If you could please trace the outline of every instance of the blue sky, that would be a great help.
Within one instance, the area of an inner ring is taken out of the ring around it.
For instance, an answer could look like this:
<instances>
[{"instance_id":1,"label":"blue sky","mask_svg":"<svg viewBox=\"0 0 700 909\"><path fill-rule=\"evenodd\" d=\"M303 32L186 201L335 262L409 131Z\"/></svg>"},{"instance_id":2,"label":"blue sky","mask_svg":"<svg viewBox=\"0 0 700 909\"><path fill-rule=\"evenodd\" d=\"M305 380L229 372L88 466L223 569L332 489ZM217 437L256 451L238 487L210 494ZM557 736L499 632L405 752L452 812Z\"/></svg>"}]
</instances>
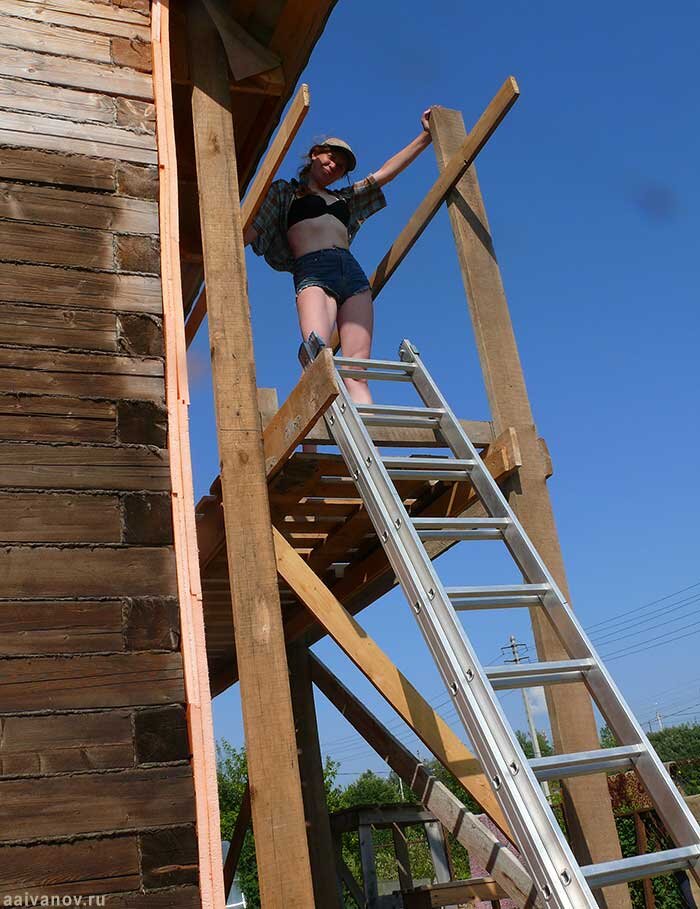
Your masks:
<instances>
[{"instance_id":1,"label":"blue sky","mask_svg":"<svg viewBox=\"0 0 700 909\"><path fill-rule=\"evenodd\" d=\"M311 87L311 110L279 174L292 176L304 151L321 135L339 135L350 141L359 159L358 176L370 172L417 134L421 109L433 103L462 110L468 129L510 73L518 80L522 96L477 160L478 171L538 428L549 445L556 470L550 486L574 604L583 624L597 633L602 654L616 654L609 667L642 722L660 712L668 724L700 717L699 631L698 497L693 471L698 449L698 251L700 196L696 174L700 148L694 69L700 13L696 4L682 0L664 8L647 2L468 5L450 0L430 6L414 2L374 4L339 0L303 78ZM403 337L414 341L459 416L487 420L488 409L447 215L442 210L378 299L374 355L393 358ZM298 378L298 331L290 276L273 272L249 251L247 261L259 386L277 386L282 401ZM448 700L401 595L396 591L362 613L361 622L436 706ZM386 190L389 206L364 226L352 249L368 272L373 269L437 176L434 154L430 148ZM218 470L205 330L191 348L191 419L196 496L204 494ZM320 696L317 700L323 749L342 761L343 782L368 766L382 771L384 765ZM508 581L513 568L476 544L463 544L445 557L444 574L450 584ZM497 661L510 633L533 648L529 624L513 610L469 620L468 629L485 663ZM322 642L316 651L414 751L421 747L331 642ZM242 745L239 696L233 691L215 700L216 735ZM502 703L514 725L524 728L521 696L506 695Z\"/></svg>"}]
</instances>

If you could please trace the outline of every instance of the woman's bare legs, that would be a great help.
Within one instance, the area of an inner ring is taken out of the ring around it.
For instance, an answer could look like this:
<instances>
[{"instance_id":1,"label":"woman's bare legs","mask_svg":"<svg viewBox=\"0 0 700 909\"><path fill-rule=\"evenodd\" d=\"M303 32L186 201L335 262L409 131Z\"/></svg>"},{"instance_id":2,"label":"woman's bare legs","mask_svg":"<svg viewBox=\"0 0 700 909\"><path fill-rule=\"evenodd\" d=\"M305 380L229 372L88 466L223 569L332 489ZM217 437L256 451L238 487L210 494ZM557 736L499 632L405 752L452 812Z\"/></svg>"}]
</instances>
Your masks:
<instances>
[{"instance_id":1,"label":"woman's bare legs","mask_svg":"<svg viewBox=\"0 0 700 909\"><path fill-rule=\"evenodd\" d=\"M301 332L303 341L307 341L313 331L322 339L325 344L329 343L336 320L337 312L337 301L321 287L312 286L304 289L297 295L296 302Z\"/></svg>"},{"instance_id":2,"label":"woman's bare legs","mask_svg":"<svg viewBox=\"0 0 700 909\"><path fill-rule=\"evenodd\" d=\"M371 293L368 289L349 298L337 309L337 320L343 357L365 359L370 358L373 328L373 305ZM353 379L345 377L344 382L354 403L371 404L372 398L366 379Z\"/></svg>"}]
</instances>

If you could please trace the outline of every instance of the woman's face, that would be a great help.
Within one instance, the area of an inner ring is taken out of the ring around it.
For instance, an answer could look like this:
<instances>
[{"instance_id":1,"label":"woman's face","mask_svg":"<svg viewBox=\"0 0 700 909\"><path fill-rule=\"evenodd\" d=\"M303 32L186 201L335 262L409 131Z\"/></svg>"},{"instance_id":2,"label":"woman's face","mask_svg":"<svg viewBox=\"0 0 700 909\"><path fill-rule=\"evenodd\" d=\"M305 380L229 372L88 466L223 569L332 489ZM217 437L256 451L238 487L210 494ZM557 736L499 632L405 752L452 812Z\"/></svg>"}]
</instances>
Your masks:
<instances>
[{"instance_id":1,"label":"woman's face","mask_svg":"<svg viewBox=\"0 0 700 909\"><path fill-rule=\"evenodd\" d=\"M342 151L323 146L318 146L311 151L311 175L315 182L324 187L329 185L342 177L347 171L347 160Z\"/></svg>"}]
</instances>

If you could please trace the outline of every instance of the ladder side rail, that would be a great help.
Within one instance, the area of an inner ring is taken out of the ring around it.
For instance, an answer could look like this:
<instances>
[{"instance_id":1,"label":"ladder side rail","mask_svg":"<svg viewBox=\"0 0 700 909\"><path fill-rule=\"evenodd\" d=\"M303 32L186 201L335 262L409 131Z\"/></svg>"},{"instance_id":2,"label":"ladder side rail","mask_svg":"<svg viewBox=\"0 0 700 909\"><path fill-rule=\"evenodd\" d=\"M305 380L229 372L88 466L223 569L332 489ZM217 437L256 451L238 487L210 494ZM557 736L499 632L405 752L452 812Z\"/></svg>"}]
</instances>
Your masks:
<instances>
[{"instance_id":1,"label":"ladder side rail","mask_svg":"<svg viewBox=\"0 0 700 909\"><path fill-rule=\"evenodd\" d=\"M471 480L489 514L511 518L511 524L503 531L504 540L519 568L530 583L547 583L552 589L541 598L542 604L570 657L574 659L592 658L596 664L584 675L584 682L614 735L622 745L643 744L646 751L635 760L635 766L666 828L678 846L694 845L700 841L700 827L667 772L579 622L493 478L486 468L412 345L405 340L401 346L401 356L414 364L413 378L416 389L427 406L444 408L445 414L440 430L457 458L477 458L477 469L472 472Z\"/></svg>"},{"instance_id":2,"label":"ladder side rail","mask_svg":"<svg viewBox=\"0 0 700 909\"><path fill-rule=\"evenodd\" d=\"M493 689L468 641L429 558L423 548L363 423L354 408L343 386L340 382L340 395L326 416L329 428L359 488L369 515L384 545L393 568L411 602L421 606L416 612L417 620L447 687L453 695L457 711L483 766L491 779L539 886L550 891L555 905L575 909L596 904L579 868L495 696ZM383 505L382 496L393 505L391 512ZM535 825L528 825L524 818L535 818Z\"/></svg>"}]
</instances>

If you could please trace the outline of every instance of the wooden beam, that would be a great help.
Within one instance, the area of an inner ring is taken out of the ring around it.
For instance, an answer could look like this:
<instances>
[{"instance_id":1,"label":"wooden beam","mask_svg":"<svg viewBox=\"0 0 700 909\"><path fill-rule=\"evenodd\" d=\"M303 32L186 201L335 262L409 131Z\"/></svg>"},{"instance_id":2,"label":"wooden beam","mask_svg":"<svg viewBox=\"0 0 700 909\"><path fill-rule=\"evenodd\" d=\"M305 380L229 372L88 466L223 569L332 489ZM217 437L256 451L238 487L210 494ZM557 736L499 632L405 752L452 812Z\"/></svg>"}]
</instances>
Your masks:
<instances>
[{"instance_id":1,"label":"wooden beam","mask_svg":"<svg viewBox=\"0 0 700 909\"><path fill-rule=\"evenodd\" d=\"M266 71L277 68L282 64L279 56L266 48L257 41L234 19L228 0L202 0L218 31L224 46L234 80L239 81Z\"/></svg>"},{"instance_id":2,"label":"wooden beam","mask_svg":"<svg viewBox=\"0 0 700 909\"><path fill-rule=\"evenodd\" d=\"M286 658L272 541L248 301L232 115L226 58L216 30L200 0L190 0L188 7L188 35L193 82L192 105L205 271L209 292L209 328L227 546L237 660L241 683L241 697L262 904L271 909L306 909L314 903Z\"/></svg>"},{"instance_id":3,"label":"wooden beam","mask_svg":"<svg viewBox=\"0 0 700 909\"><path fill-rule=\"evenodd\" d=\"M537 892L533 881L515 854L502 844L489 829L475 815L471 814L453 793L427 771L423 763L392 734L328 669L318 658L311 655L311 670L313 682L387 764L412 790L423 806L435 816L481 866L485 868L512 898L522 907L536 906Z\"/></svg>"},{"instance_id":4,"label":"wooden beam","mask_svg":"<svg viewBox=\"0 0 700 909\"><path fill-rule=\"evenodd\" d=\"M192 759L196 811L200 893L203 908L224 904L220 826L213 724L202 606L201 584L194 513L194 496L188 422L188 387L180 270L176 148L171 88L169 0L156 0L152 8L153 78L159 158L159 207L163 319L165 330L165 388L168 413L168 442L172 492L171 497L180 617L181 645L187 705L187 720Z\"/></svg>"},{"instance_id":5,"label":"wooden beam","mask_svg":"<svg viewBox=\"0 0 700 909\"><path fill-rule=\"evenodd\" d=\"M251 805L249 784L247 782L235 824L223 869L224 891L226 901L233 884L245 839L251 820Z\"/></svg>"},{"instance_id":6,"label":"wooden beam","mask_svg":"<svg viewBox=\"0 0 700 909\"><path fill-rule=\"evenodd\" d=\"M476 905L475 900L480 903L489 902L493 905L499 905L498 901L506 895L494 880L487 878L474 878L464 881L453 881L420 887L409 894L404 894L404 909L435 909L459 904Z\"/></svg>"},{"instance_id":7,"label":"wooden beam","mask_svg":"<svg viewBox=\"0 0 700 909\"><path fill-rule=\"evenodd\" d=\"M429 224L448 193L469 167L519 97L519 90L515 79L511 76L506 81L482 114L473 129L453 154L438 178L392 246L377 267L370 280L373 298L376 298L391 276Z\"/></svg>"},{"instance_id":8,"label":"wooden beam","mask_svg":"<svg viewBox=\"0 0 700 909\"><path fill-rule=\"evenodd\" d=\"M308 85L302 84L297 92L251 185L242 206L243 233L250 227L262 204L279 167L308 112L310 105L310 95ZM204 288L190 314L186 324L186 337L188 348L207 312L206 288Z\"/></svg>"},{"instance_id":9,"label":"wooden beam","mask_svg":"<svg viewBox=\"0 0 700 909\"><path fill-rule=\"evenodd\" d=\"M273 533L278 572L304 604L313 616L432 752L467 789L501 829L507 829L506 821L477 760L388 657L349 614L342 605L275 528Z\"/></svg>"},{"instance_id":10,"label":"wooden beam","mask_svg":"<svg viewBox=\"0 0 700 909\"><path fill-rule=\"evenodd\" d=\"M437 432L431 429L401 427L373 426L366 427L375 446L420 448L425 447L444 447L444 442ZM491 444L495 438L492 425L489 421L459 420L462 426L472 442L478 448L483 448ZM324 422L320 421L307 434L306 441L310 443L323 444L335 444L332 439Z\"/></svg>"},{"instance_id":11,"label":"wooden beam","mask_svg":"<svg viewBox=\"0 0 700 909\"><path fill-rule=\"evenodd\" d=\"M474 167L464 171L448 199L449 214L487 392L496 432L512 426L517 433L523 456L523 469L518 472L518 482L508 489L510 503L565 596L569 599L564 564L545 476L550 470L540 446L484 204ZM620 858L620 847L604 774L569 779L563 782L564 805L573 850L581 864ZM600 747L591 698L583 684L561 687L548 685L546 693L556 753L587 751ZM431 116L431 130L439 168L444 174L452 172L454 157L468 139L460 112L439 108ZM538 657L543 660L560 660L569 657L549 621L541 610L530 610ZM629 909L629 890L625 884L605 890L610 908Z\"/></svg>"}]
</instances>

